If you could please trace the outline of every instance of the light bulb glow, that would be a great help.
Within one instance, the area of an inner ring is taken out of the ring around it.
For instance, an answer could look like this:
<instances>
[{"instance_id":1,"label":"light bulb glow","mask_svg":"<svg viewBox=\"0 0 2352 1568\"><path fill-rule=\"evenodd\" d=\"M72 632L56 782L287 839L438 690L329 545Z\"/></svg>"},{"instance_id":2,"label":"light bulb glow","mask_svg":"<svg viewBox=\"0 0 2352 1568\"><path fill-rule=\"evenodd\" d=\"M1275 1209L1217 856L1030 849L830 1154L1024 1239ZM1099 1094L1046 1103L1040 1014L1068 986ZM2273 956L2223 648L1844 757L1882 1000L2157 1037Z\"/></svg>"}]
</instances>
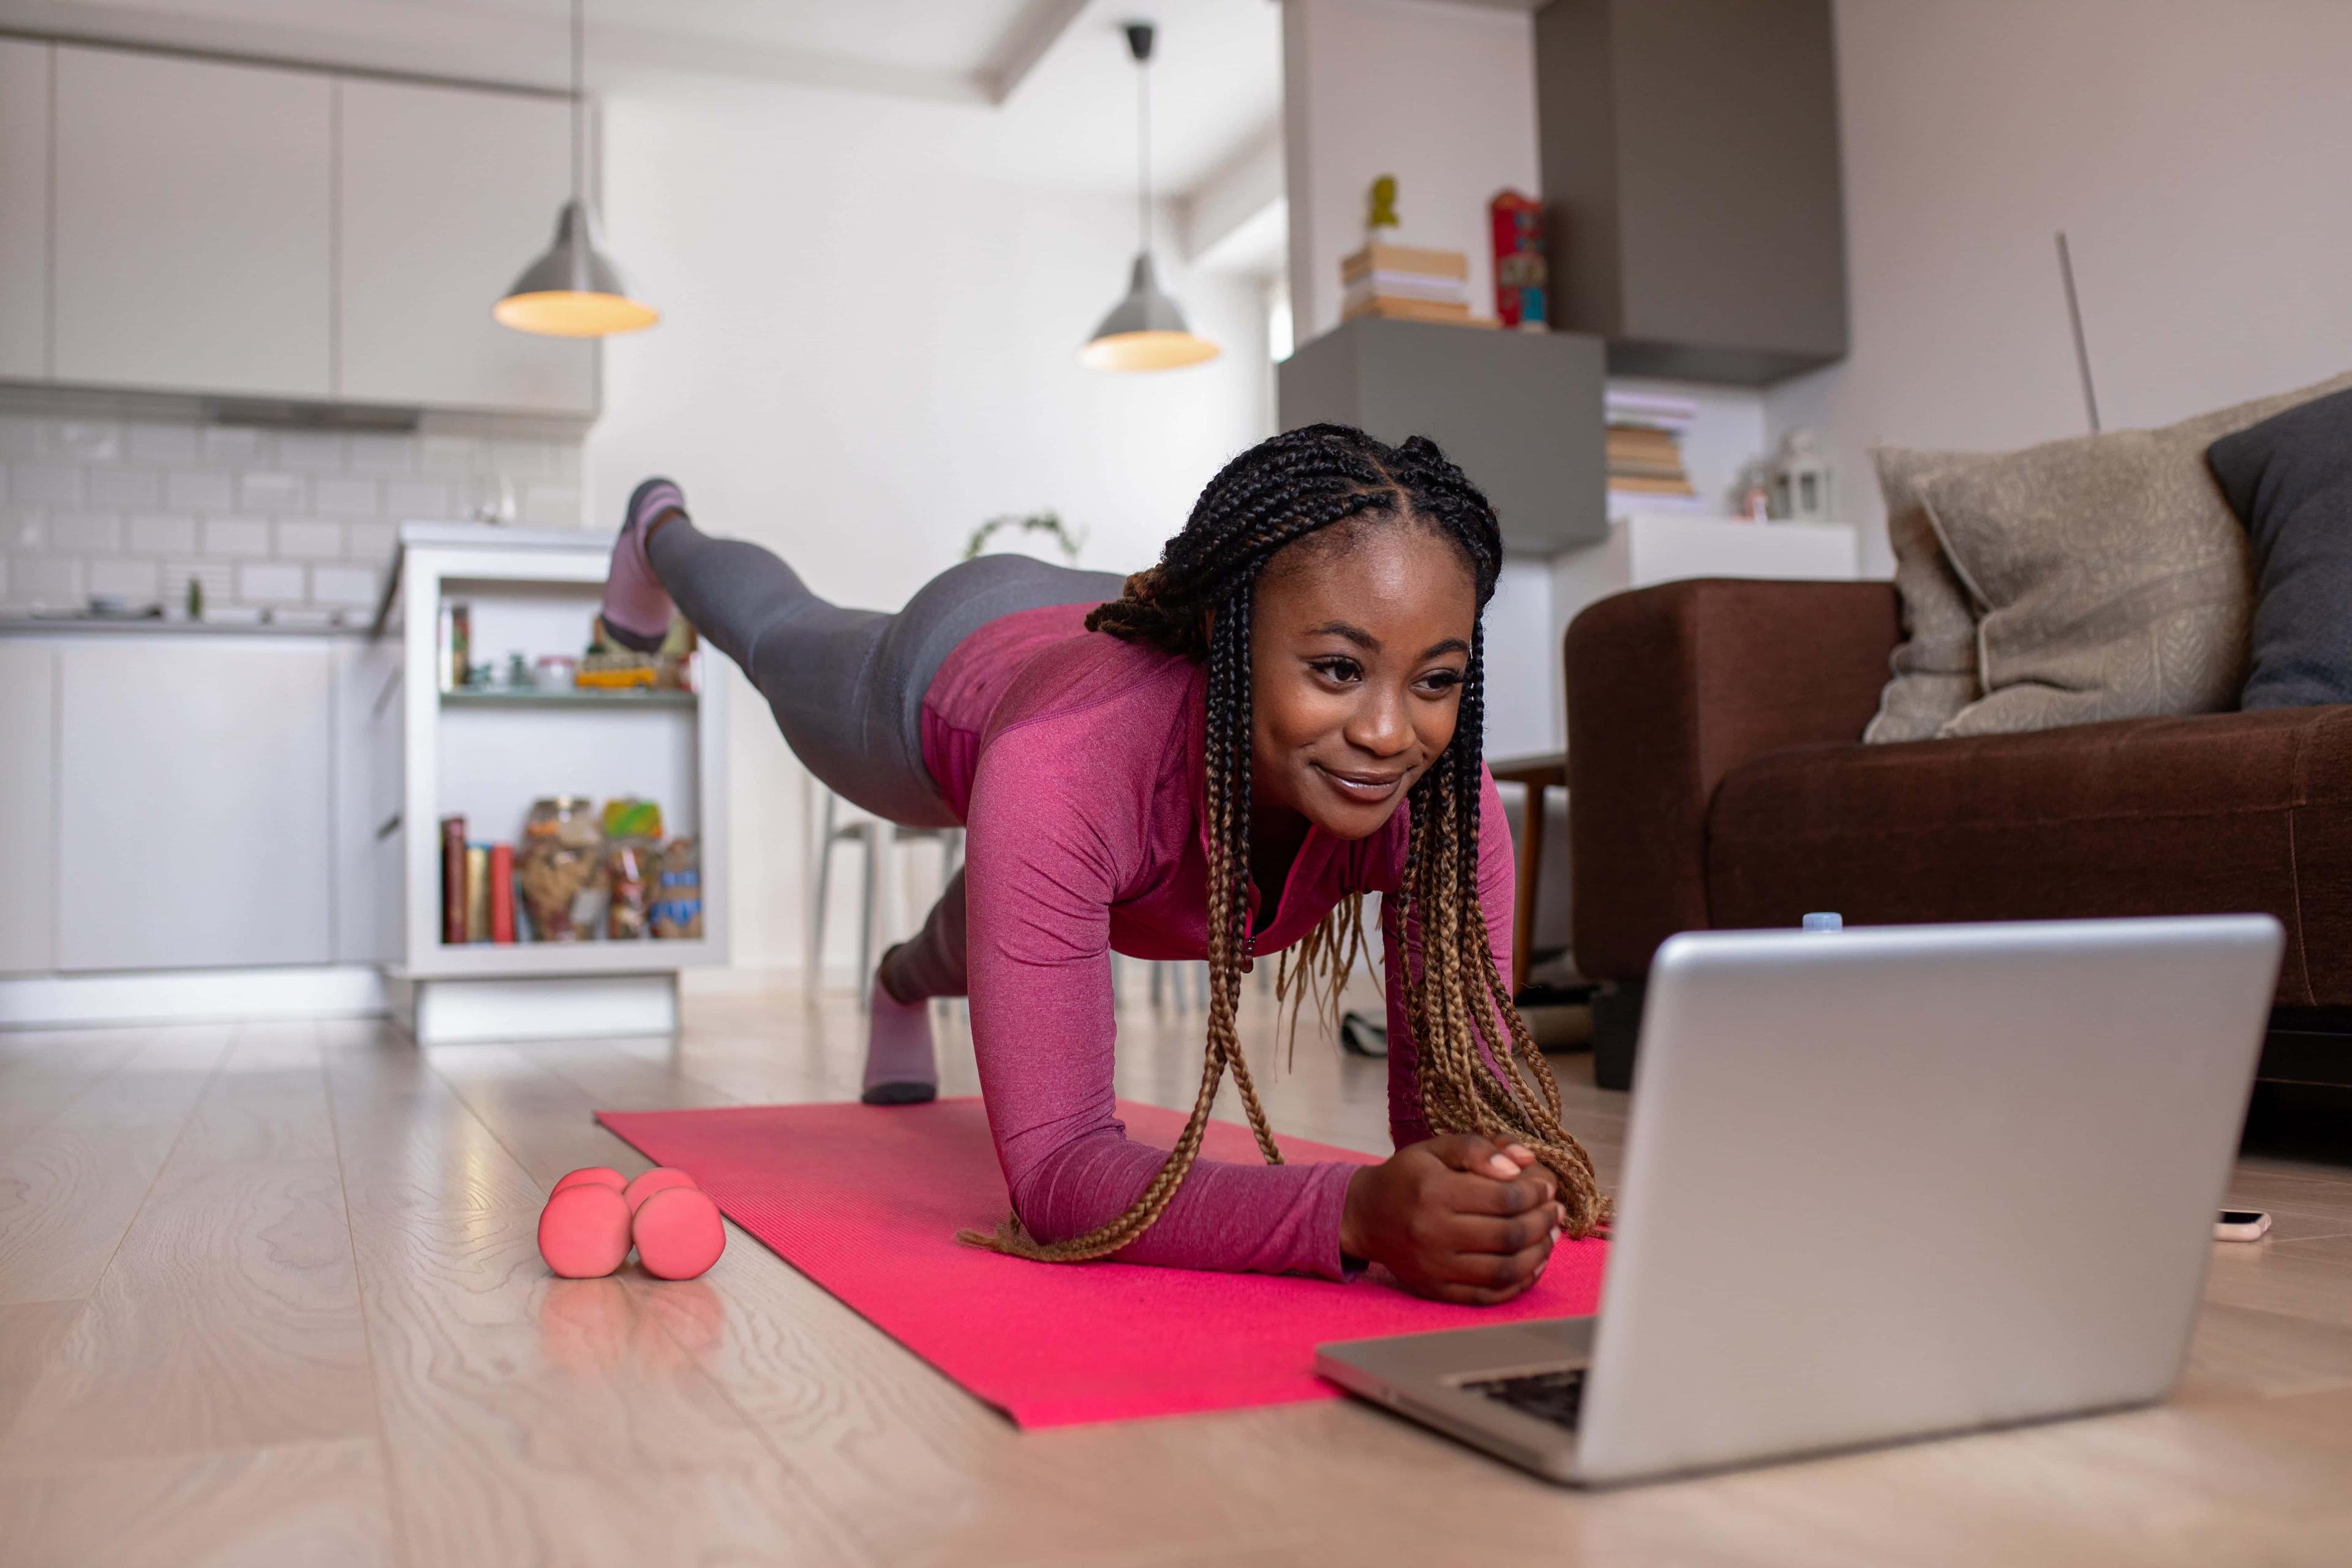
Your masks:
<instances>
[{"instance_id":1,"label":"light bulb glow","mask_svg":"<svg viewBox=\"0 0 2352 1568\"><path fill-rule=\"evenodd\" d=\"M520 331L563 338L598 338L639 331L657 323L661 314L653 308L618 294L575 290L545 290L509 295L493 305L492 315L499 324Z\"/></svg>"},{"instance_id":2,"label":"light bulb glow","mask_svg":"<svg viewBox=\"0 0 2352 1568\"><path fill-rule=\"evenodd\" d=\"M1185 331L1148 330L1110 334L1091 340L1080 352L1080 363L1087 369L1109 371L1148 371L1177 368L1207 362L1222 353L1218 344Z\"/></svg>"}]
</instances>

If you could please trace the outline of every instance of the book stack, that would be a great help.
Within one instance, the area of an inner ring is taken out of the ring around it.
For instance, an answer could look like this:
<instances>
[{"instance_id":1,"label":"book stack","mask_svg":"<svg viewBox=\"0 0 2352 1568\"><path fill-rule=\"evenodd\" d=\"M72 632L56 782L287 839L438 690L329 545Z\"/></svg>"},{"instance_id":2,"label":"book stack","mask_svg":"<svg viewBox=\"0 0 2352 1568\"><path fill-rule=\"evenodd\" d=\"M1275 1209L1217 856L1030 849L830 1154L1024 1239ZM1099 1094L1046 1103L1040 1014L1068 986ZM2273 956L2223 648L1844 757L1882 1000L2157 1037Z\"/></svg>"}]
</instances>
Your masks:
<instances>
[{"instance_id":1,"label":"book stack","mask_svg":"<svg viewBox=\"0 0 2352 1568\"><path fill-rule=\"evenodd\" d=\"M1465 253L1404 247L1374 241L1342 260L1342 320L1367 317L1492 327L1493 321L1471 316L1468 300L1468 264Z\"/></svg>"},{"instance_id":2,"label":"book stack","mask_svg":"<svg viewBox=\"0 0 2352 1568\"><path fill-rule=\"evenodd\" d=\"M1692 400L1663 395L1612 391L1606 395L1608 485L1611 491L1650 496L1693 498L1696 493L1685 469L1680 447L1681 436L1696 421L1697 406Z\"/></svg>"},{"instance_id":3,"label":"book stack","mask_svg":"<svg viewBox=\"0 0 2352 1568\"><path fill-rule=\"evenodd\" d=\"M443 863L443 940L446 944L515 942L512 846L468 841L464 816L450 816L440 820Z\"/></svg>"}]
</instances>

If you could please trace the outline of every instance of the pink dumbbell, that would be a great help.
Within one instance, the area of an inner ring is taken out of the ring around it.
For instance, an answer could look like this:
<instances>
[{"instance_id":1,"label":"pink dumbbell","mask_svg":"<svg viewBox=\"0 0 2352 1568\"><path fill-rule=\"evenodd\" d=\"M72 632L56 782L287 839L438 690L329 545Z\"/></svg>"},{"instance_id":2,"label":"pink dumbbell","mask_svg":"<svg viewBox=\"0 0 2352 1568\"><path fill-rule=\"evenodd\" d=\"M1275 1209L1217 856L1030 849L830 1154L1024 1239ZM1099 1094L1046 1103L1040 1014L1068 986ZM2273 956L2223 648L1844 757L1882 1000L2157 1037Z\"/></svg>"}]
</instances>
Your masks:
<instances>
[{"instance_id":1,"label":"pink dumbbell","mask_svg":"<svg viewBox=\"0 0 2352 1568\"><path fill-rule=\"evenodd\" d=\"M552 1193L537 1226L539 1249L552 1272L566 1279L595 1278L613 1273L625 1260L631 1246L631 1214L620 1189L585 1179Z\"/></svg>"},{"instance_id":2,"label":"pink dumbbell","mask_svg":"<svg viewBox=\"0 0 2352 1568\"><path fill-rule=\"evenodd\" d=\"M540 1251L552 1272L568 1279L593 1278L611 1274L625 1263L633 1242L647 1272L664 1279L687 1279L707 1271L724 1251L724 1227L717 1206L684 1172L657 1166L625 1183L616 1170L598 1167L572 1171L557 1182L541 1216L538 1233Z\"/></svg>"},{"instance_id":3,"label":"pink dumbbell","mask_svg":"<svg viewBox=\"0 0 2352 1568\"><path fill-rule=\"evenodd\" d=\"M671 1188L694 1188L696 1184L688 1173L673 1168L656 1167L645 1172L627 1183L624 1195L633 1215L656 1193Z\"/></svg>"},{"instance_id":4,"label":"pink dumbbell","mask_svg":"<svg viewBox=\"0 0 2352 1568\"><path fill-rule=\"evenodd\" d=\"M681 1280L696 1278L715 1265L724 1249L725 1235L719 1210L712 1199L688 1184L658 1189L649 1194L632 1217L632 1232L640 1262L648 1273L664 1279Z\"/></svg>"}]
</instances>

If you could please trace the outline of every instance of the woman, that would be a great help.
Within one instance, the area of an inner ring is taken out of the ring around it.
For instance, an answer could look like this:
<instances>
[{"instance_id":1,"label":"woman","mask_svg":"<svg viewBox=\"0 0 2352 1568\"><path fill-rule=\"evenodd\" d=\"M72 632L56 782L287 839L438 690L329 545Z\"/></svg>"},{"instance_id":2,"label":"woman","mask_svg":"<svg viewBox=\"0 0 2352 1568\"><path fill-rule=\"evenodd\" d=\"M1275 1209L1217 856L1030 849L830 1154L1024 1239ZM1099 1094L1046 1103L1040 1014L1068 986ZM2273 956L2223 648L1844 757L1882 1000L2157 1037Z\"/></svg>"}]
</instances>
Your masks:
<instances>
[{"instance_id":1,"label":"woman","mask_svg":"<svg viewBox=\"0 0 2352 1568\"><path fill-rule=\"evenodd\" d=\"M1585 1152L1559 1124L1558 1089L1507 996L1512 855L1497 795L1481 763L1480 613L1495 587L1501 550L1492 507L1426 438L1391 448L1350 427L1319 426L1276 437L1237 458L1212 480L1157 566L1124 581L1004 555L963 563L929 583L896 616L834 607L766 551L698 532L675 484L649 479L632 498L604 603L610 635L648 647L667 627L673 603L753 680L801 761L842 795L898 824L966 826L967 864L914 939L886 952L874 981L866 1099L904 1104L935 1092L927 1000L968 994L982 1094L1015 1212L997 1234L965 1239L1045 1261L1094 1258L1347 1277L1376 1260L1413 1290L1455 1301L1506 1300L1534 1281L1559 1233L1587 1236L1608 1217ZM1240 977L1256 957L1296 946L1296 983L1337 991L1361 942L1360 894L1383 896L1394 1157L1378 1166L1282 1164L1234 1034ZM1114 1113L1112 950L1148 959L1207 958L1211 977L1206 1062L1197 1106L1172 1154L1128 1141ZM1233 1072L1267 1165L1228 1164L1196 1158L1210 1107L1225 1071Z\"/></svg>"}]
</instances>

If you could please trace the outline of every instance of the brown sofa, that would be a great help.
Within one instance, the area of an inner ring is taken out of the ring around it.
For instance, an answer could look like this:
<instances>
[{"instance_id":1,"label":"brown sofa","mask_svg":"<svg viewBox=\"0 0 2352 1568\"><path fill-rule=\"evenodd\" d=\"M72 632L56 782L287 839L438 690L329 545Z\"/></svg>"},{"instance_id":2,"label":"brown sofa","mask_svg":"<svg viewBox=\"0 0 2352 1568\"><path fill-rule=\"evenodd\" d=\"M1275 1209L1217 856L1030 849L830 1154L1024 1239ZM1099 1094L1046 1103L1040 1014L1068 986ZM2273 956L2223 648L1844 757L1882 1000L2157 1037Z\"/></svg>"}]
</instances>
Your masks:
<instances>
[{"instance_id":1,"label":"brown sofa","mask_svg":"<svg viewBox=\"0 0 2352 1568\"><path fill-rule=\"evenodd\" d=\"M1565 645L1576 963L1587 977L1612 984L1596 1011L1597 1075L1619 1088L1628 1079L1641 986L1658 944L1685 929L1795 926L1807 910L1837 910L1853 924L2254 910L2275 915L2288 933L2263 1076L2352 1084L2352 706L2135 720L2019 734L1864 747L1857 740L1874 710L1901 628L1890 584L1704 580L1631 591L1590 606L1570 627Z\"/></svg>"}]
</instances>

